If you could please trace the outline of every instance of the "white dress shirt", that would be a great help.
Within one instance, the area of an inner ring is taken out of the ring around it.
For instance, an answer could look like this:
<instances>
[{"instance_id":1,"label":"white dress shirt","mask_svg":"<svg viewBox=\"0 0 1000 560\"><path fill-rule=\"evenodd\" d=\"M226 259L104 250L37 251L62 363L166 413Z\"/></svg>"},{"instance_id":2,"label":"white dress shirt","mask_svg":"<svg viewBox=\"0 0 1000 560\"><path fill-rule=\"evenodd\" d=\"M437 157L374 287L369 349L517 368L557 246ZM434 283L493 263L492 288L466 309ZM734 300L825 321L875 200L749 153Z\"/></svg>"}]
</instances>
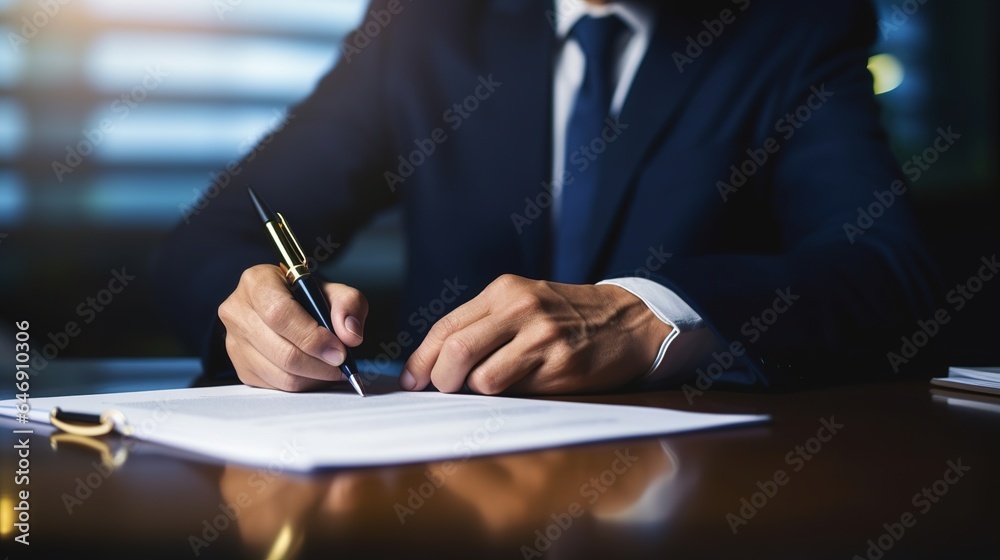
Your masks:
<instances>
[{"instance_id":1,"label":"white dress shirt","mask_svg":"<svg viewBox=\"0 0 1000 560\"><path fill-rule=\"evenodd\" d=\"M584 53L575 40L567 38L574 24L585 15L600 17L612 13L620 17L629 31L623 34L616 47L613 79L617 82L612 99L611 117L619 115L650 42L655 22L655 15L649 6L639 2L624 0L602 5L590 4L581 0L558 0L554 21L556 36L561 42L554 64L553 105L553 158L552 165L553 223L557 222L560 216L562 183L555 179L563 176L566 151L566 130L573 103L583 82L586 61ZM693 374L694 369L717 344L716 338L704 325L702 319L686 302L665 286L645 278L632 277L606 280L598 283L615 285L632 293L644 302L657 318L673 328L661 345L657 356L643 379L649 381Z\"/></svg>"}]
</instances>

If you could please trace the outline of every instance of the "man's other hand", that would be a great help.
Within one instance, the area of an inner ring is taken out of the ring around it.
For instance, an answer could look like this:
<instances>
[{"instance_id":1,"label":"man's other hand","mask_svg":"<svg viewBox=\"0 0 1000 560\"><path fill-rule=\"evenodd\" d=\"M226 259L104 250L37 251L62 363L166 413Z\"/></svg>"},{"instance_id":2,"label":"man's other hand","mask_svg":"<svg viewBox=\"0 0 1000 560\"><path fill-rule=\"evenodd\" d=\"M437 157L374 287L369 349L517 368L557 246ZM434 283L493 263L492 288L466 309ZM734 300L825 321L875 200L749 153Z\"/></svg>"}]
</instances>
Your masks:
<instances>
[{"instance_id":1,"label":"man's other hand","mask_svg":"<svg viewBox=\"0 0 1000 560\"><path fill-rule=\"evenodd\" d=\"M466 386L473 391L484 394L515 393L547 394L602 391L622 386L644 374L652 364L671 327L657 319L642 300L622 288L612 285L574 285L532 280L506 274L493 282L480 294L438 321L407 362L400 379L401 388L420 391L430 383L443 392L456 392Z\"/></svg>"},{"instance_id":2,"label":"man's other hand","mask_svg":"<svg viewBox=\"0 0 1000 560\"><path fill-rule=\"evenodd\" d=\"M368 313L368 302L358 290L341 284L320 283L332 308L331 319L335 334L320 326L293 297L279 268L271 265L257 265L244 272L236 289L219 308L218 313L226 329L226 348L239 377L246 385L290 391L301 391L317 388L329 382L345 379L338 367L344 360L347 346L355 347L361 343L363 336L363 325Z\"/></svg>"}]
</instances>

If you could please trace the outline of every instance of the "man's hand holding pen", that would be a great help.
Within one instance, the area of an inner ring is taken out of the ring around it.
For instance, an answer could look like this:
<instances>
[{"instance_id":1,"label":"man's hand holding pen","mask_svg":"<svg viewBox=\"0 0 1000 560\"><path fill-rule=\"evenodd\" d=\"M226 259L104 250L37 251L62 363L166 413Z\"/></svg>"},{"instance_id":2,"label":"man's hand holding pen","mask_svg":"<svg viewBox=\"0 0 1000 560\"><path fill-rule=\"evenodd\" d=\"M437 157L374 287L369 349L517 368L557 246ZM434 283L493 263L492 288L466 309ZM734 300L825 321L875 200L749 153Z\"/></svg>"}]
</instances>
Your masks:
<instances>
[{"instance_id":1,"label":"man's hand holding pen","mask_svg":"<svg viewBox=\"0 0 1000 560\"><path fill-rule=\"evenodd\" d=\"M368 301L358 290L341 284L319 283L331 307L333 333L323 327L293 298L280 268L272 265L257 265L244 272L236 289L219 308L219 316L226 328L226 349L242 382L253 386L291 391L301 391L318 388L327 382L345 380L339 366L344 362L348 347L357 347L363 339L363 327L368 311Z\"/></svg>"},{"instance_id":2,"label":"man's hand holding pen","mask_svg":"<svg viewBox=\"0 0 1000 560\"><path fill-rule=\"evenodd\" d=\"M281 297L266 293L269 276L262 276L264 291L259 294L252 292L244 302L257 312L256 317L264 320L262 324L253 324L254 313L249 315L251 328L269 327L274 330L265 332L263 337L248 336L248 331L244 330L242 339L234 337L231 343L227 334L227 350L232 358L234 351L229 345L236 345L236 352L240 352L239 343L251 342L250 348L242 348L261 366L267 367L259 358L270 359L280 370L256 369L241 374L259 380L272 379L293 387L286 390L301 390L294 387L303 382L286 379L281 373L296 373L294 367L306 359L296 351L301 348L314 350L314 354L307 355L339 366L339 370L360 396L367 396L350 349L342 345L331 346L325 334L318 344L308 342L318 336L302 323L301 330L287 331L276 323L289 318ZM354 315L338 317L331 310L329 297L308 268L304 251L284 217L270 208L252 188L246 190L279 260L279 270L292 297L318 326L330 333L343 335L342 329L358 338L354 345L359 344L363 335L362 321L367 314L367 303L359 304L364 312L360 320ZM237 300L231 307L236 307L228 322L248 326L239 319L248 316ZM266 303L262 306L253 308L257 295L264 296ZM352 299L364 299L360 293L354 293ZM251 279L248 284L257 284ZM340 329L334 326L343 323ZM267 335L278 334L278 338Z\"/></svg>"}]
</instances>

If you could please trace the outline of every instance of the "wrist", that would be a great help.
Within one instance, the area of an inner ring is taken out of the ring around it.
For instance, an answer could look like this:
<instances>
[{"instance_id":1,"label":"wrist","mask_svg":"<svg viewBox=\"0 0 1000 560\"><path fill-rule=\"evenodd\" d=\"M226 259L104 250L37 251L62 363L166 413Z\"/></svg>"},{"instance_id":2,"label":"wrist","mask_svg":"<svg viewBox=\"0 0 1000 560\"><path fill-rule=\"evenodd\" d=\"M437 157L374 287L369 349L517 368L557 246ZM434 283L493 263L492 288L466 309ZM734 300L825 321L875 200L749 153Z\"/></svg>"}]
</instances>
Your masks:
<instances>
[{"instance_id":1,"label":"wrist","mask_svg":"<svg viewBox=\"0 0 1000 560\"><path fill-rule=\"evenodd\" d=\"M657 357L663 343L672 332L674 327L658 318L647 304L640 298L625 288L612 284L595 286L604 290L607 298L613 302L619 318L619 324L623 332L627 333L628 340L632 343L631 353L641 359L643 373L653 364Z\"/></svg>"}]
</instances>

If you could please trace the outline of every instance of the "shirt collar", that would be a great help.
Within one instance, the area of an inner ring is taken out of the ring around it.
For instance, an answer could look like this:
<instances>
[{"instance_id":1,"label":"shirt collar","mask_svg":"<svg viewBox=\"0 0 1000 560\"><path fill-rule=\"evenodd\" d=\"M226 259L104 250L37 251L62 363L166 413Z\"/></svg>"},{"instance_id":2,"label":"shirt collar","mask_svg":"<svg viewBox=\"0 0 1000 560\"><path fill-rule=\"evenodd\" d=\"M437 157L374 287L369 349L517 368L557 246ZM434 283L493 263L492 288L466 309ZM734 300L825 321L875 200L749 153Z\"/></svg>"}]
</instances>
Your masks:
<instances>
[{"instance_id":1,"label":"shirt collar","mask_svg":"<svg viewBox=\"0 0 1000 560\"><path fill-rule=\"evenodd\" d=\"M602 5L592 4L583 0L556 0L557 7L555 13L557 39L564 40L578 20L587 15L599 17L614 13L620 17L634 34L649 36L655 20L653 9L642 2L634 0L621 0Z\"/></svg>"}]
</instances>

